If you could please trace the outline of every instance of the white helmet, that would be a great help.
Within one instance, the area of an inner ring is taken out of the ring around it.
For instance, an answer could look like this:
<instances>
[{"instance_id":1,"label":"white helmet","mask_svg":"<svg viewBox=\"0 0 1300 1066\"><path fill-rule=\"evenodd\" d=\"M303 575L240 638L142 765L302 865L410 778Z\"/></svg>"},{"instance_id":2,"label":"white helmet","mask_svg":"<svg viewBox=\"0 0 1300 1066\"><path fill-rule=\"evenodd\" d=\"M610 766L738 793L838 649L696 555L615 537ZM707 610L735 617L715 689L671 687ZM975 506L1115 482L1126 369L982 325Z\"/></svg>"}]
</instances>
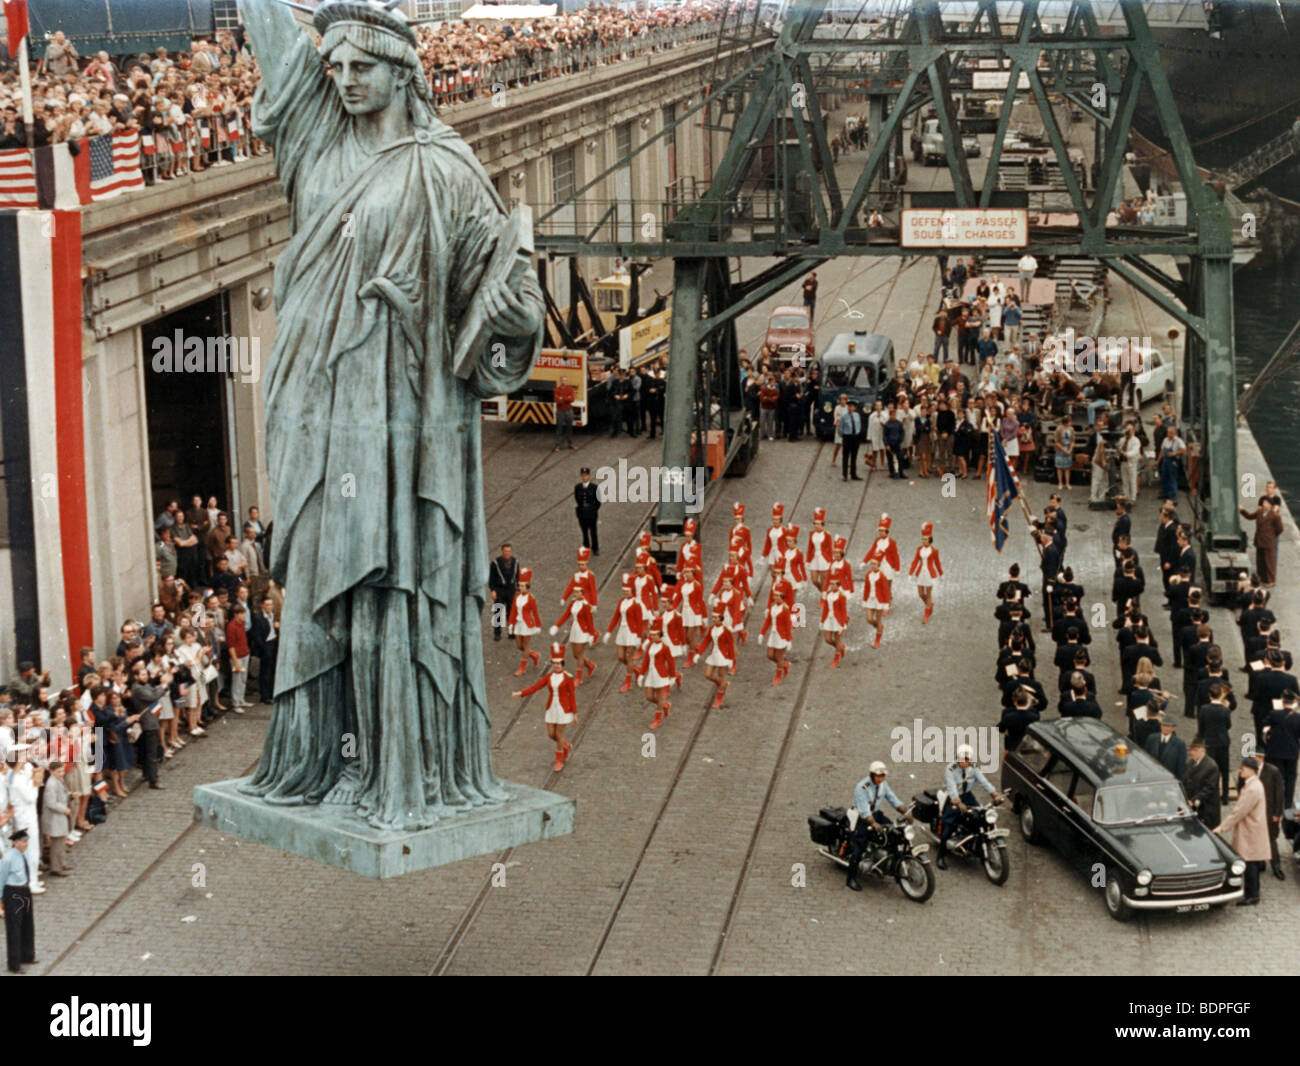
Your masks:
<instances>
[{"instance_id":1,"label":"white helmet","mask_svg":"<svg viewBox=\"0 0 1300 1066\"><path fill-rule=\"evenodd\" d=\"M885 764L881 761L878 760L871 763L869 769L870 774L883 776L887 774L887 769Z\"/></svg>"},{"instance_id":2,"label":"white helmet","mask_svg":"<svg viewBox=\"0 0 1300 1066\"><path fill-rule=\"evenodd\" d=\"M965 759L969 759L973 760L974 754L972 746L968 744L962 744L957 747L956 752L956 757L958 761Z\"/></svg>"}]
</instances>

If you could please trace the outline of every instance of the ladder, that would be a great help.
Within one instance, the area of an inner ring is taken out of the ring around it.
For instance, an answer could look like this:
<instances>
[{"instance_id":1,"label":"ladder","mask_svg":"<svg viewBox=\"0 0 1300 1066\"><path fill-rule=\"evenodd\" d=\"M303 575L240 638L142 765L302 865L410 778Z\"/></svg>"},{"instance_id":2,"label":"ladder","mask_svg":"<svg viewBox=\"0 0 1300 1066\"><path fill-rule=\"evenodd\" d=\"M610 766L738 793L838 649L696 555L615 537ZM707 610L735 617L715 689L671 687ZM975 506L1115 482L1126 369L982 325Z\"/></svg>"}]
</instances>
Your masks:
<instances>
[{"instance_id":1,"label":"ladder","mask_svg":"<svg viewBox=\"0 0 1300 1066\"><path fill-rule=\"evenodd\" d=\"M1267 142L1240 159L1224 173L1225 183L1233 190L1240 189L1254 181L1266 172L1300 152L1300 118L1297 119L1288 130Z\"/></svg>"}]
</instances>

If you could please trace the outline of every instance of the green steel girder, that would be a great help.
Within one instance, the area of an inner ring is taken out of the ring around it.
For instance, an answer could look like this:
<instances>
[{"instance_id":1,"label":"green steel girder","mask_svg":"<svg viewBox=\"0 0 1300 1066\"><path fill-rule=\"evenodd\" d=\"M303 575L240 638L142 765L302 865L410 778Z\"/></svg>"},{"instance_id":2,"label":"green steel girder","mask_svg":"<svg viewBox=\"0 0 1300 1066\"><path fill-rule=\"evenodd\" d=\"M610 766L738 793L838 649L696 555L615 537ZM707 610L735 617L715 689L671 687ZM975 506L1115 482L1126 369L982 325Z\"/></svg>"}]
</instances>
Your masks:
<instances>
[{"instance_id":1,"label":"green steel girder","mask_svg":"<svg viewBox=\"0 0 1300 1066\"><path fill-rule=\"evenodd\" d=\"M1124 152L1127 146L1133 116L1141 89L1142 72L1137 63L1128 65L1115 109L1114 120L1107 130L1102 145L1104 164L1100 167L1099 181L1092 208L1091 220L1094 227L1104 227L1106 220L1120 176ZM1111 95L1108 100L1114 101L1115 97Z\"/></svg>"}]
</instances>

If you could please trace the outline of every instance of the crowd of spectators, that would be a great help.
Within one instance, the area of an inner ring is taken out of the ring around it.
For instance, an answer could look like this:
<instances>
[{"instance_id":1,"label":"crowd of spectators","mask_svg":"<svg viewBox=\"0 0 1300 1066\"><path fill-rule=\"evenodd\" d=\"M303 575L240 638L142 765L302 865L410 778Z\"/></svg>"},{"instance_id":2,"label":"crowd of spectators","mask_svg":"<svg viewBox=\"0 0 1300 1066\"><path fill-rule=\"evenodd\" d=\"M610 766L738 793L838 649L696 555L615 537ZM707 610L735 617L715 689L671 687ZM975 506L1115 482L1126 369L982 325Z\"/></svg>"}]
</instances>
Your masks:
<instances>
[{"instance_id":1,"label":"crowd of spectators","mask_svg":"<svg viewBox=\"0 0 1300 1066\"><path fill-rule=\"evenodd\" d=\"M147 621L123 620L117 645L110 654L84 646L73 676L57 687L50 671L38 672L33 662L20 662L18 674L0 693L0 758L7 770L0 785L0 848L15 829L28 829L37 870L62 877L70 870L62 858L88 832L107 821L113 802L128 795L127 773L140 769L139 784L163 790L160 767L192 742L208 735L205 726L227 711L242 715L252 704L247 682L254 668L261 702L272 699L282 593L269 579L262 542L270 536L253 506L236 537L228 513L219 509L216 498L195 496L186 510L173 500L155 520L155 550L159 592ZM58 807L46 803L46 785L56 776ZM35 876L33 892L46 890Z\"/></svg>"},{"instance_id":2,"label":"crowd of spectators","mask_svg":"<svg viewBox=\"0 0 1300 1066\"><path fill-rule=\"evenodd\" d=\"M34 118L30 141L37 147L128 130L140 131L144 179L148 185L264 154L268 149L251 133L251 105L259 79L257 64L240 32L220 31L211 39L193 40L190 50L172 54L165 48L123 59L101 51L87 59L61 31L54 34L32 72ZM550 19L473 23L455 22L417 27L423 63L436 101L444 106L475 99L502 90L675 46L685 34L711 35L724 7L718 0L695 0L687 5L632 11L598 4ZM30 134L24 123L17 65L6 60L0 62L0 149L27 147Z\"/></svg>"}]
</instances>

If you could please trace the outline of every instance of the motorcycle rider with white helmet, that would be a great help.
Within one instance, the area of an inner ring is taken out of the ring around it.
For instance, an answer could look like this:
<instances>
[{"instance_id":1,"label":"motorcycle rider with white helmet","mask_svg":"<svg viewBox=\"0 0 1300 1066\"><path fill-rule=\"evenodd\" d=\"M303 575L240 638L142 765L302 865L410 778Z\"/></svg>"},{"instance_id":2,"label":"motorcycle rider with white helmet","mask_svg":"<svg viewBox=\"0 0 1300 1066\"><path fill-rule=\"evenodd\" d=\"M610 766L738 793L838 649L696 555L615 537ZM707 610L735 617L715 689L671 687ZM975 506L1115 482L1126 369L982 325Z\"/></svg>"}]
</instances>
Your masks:
<instances>
[{"instance_id":1,"label":"motorcycle rider with white helmet","mask_svg":"<svg viewBox=\"0 0 1300 1066\"><path fill-rule=\"evenodd\" d=\"M947 802L943 811L938 853L936 864L940 870L947 868L946 859L947 841L962 814L971 806L978 805L973 790L974 786L979 785L996 800L1001 796L979 768L973 764L974 750L970 744L961 744L956 751L957 759L945 768L944 786L947 796Z\"/></svg>"},{"instance_id":2,"label":"motorcycle rider with white helmet","mask_svg":"<svg viewBox=\"0 0 1300 1066\"><path fill-rule=\"evenodd\" d=\"M868 775L859 781L854 789L853 802L859 813L859 820L850 839L850 852L847 887L855 891L861 891L861 886L856 878L859 861L870 837L876 832L891 824L891 820L883 812L886 803L899 813L903 813L903 804L885 781L888 767L880 760L871 763Z\"/></svg>"}]
</instances>

